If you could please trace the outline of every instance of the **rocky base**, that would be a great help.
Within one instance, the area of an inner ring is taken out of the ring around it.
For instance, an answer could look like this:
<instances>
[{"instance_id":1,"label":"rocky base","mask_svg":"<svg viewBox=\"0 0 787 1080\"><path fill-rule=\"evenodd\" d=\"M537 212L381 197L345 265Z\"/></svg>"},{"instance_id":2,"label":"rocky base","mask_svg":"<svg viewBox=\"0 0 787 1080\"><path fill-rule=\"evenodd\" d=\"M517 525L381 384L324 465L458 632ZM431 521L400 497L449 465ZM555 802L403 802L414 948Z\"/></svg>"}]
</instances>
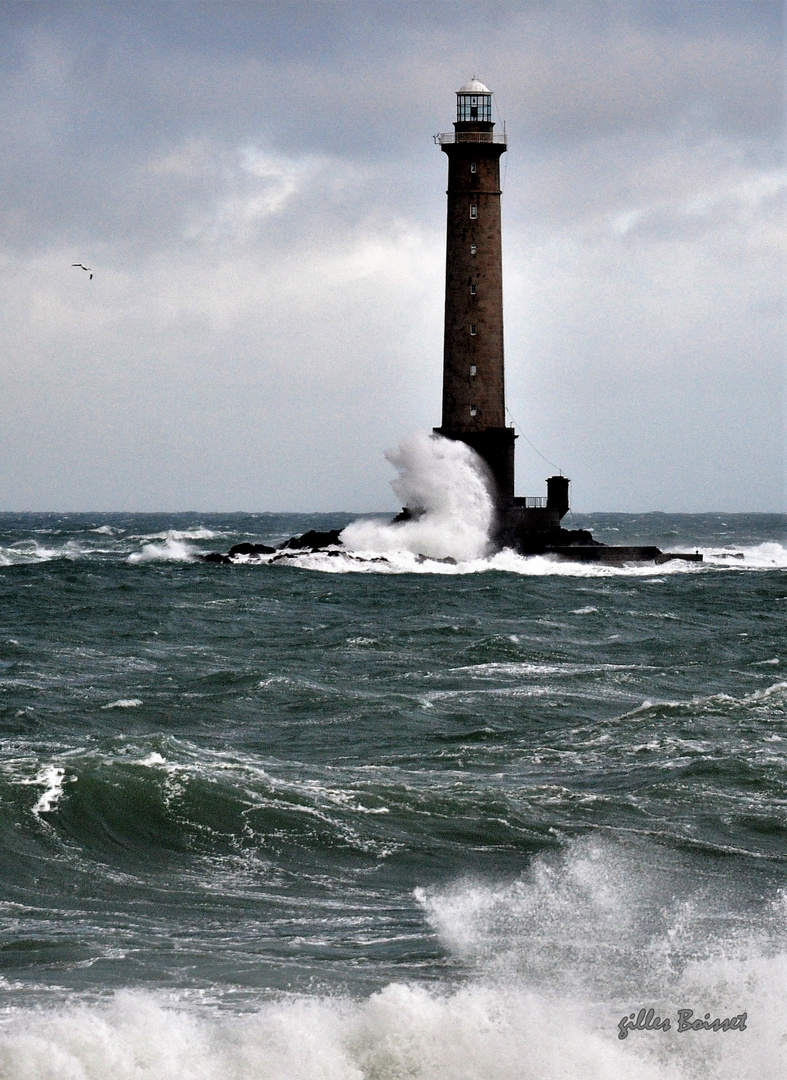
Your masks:
<instances>
[{"instance_id":1,"label":"rocky base","mask_svg":"<svg viewBox=\"0 0 787 1080\"><path fill-rule=\"evenodd\" d=\"M656 546L609 546L595 540L590 532L582 529L566 530L560 527L552 530L517 536L514 541L506 543L503 537L499 538L499 549L509 547L524 556L541 555L553 556L568 561L614 565L629 563L649 563L660 564L673 560L701 562L704 557L698 553L664 553ZM293 536L277 547L245 542L232 546L227 553L212 552L200 557L204 563L232 564L238 556L272 555L271 563L298 551L322 551L330 555L341 555L340 529L323 532L310 530L299 536ZM405 509L394 518L392 523L400 523L415 519L422 514ZM432 561L455 565L457 561L451 557L428 560L428 556L420 555L418 561Z\"/></svg>"}]
</instances>

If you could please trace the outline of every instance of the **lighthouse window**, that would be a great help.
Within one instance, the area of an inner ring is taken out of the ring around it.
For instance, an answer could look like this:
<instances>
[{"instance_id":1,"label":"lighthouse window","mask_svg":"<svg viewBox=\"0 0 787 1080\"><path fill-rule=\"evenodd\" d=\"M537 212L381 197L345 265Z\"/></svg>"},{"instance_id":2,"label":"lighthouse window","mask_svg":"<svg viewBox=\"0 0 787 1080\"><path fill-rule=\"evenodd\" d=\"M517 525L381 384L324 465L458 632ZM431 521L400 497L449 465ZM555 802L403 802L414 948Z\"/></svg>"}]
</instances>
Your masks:
<instances>
[{"instance_id":1,"label":"lighthouse window","mask_svg":"<svg viewBox=\"0 0 787 1080\"><path fill-rule=\"evenodd\" d=\"M475 417L477 414L477 406L475 405L471 405L470 408L470 413L471 417Z\"/></svg>"},{"instance_id":2,"label":"lighthouse window","mask_svg":"<svg viewBox=\"0 0 787 1080\"><path fill-rule=\"evenodd\" d=\"M476 285L471 283L470 288L470 294L472 295L476 295Z\"/></svg>"},{"instance_id":3,"label":"lighthouse window","mask_svg":"<svg viewBox=\"0 0 787 1080\"><path fill-rule=\"evenodd\" d=\"M477 247L475 244L471 244L470 248L470 252L472 256L476 255L477 251Z\"/></svg>"},{"instance_id":4,"label":"lighthouse window","mask_svg":"<svg viewBox=\"0 0 787 1080\"><path fill-rule=\"evenodd\" d=\"M475 336L477 332L477 329L476 324L471 324L470 331L471 336Z\"/></svg>"},{"instance_id":5,"label":"lighthouse window","mask_svg":"<svg viewBox=\"0 0 787 1080\"><path fill-rule=\"evenodd\" d=\"M470 376L474 378L477 374L477 369L476 365L471 365L470 368Z\"/></svg>"},{"instance_id":6,"label":"lighthouse window","mask_svg":"<svg viewBox=\"0 0 787 1080\"><path fill-rule=\"evenodd\" d=\"M476 204L472 204L470 207L470 219L477 219L478 208Z\"/></svg>"},{"instance_id":7,"label":"lighthouse window","mask_svg":"<svg viewBox=\"0 0 787 1080\"><path fill-rule=\"evenodd\" d=\"M477 170L477 166L475 162L474 162L470 164L470 170L471 174L476 174Z\"/></svg>"}]
</instances>

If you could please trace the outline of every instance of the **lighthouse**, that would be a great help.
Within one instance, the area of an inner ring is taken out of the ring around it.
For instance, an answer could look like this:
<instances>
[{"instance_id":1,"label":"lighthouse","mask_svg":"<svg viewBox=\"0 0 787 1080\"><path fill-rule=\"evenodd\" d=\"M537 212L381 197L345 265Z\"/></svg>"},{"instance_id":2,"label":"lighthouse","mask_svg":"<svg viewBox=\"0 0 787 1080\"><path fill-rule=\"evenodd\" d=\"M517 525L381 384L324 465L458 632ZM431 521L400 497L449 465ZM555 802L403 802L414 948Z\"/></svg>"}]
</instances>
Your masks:
<instances>
[{"instance_id":1,"label":"lighthouse","mask_svg":"<svg viewBox=\"0 0 787 1080\"><path fill-rule=\"evenodd\" d=\"M522 544L525 535L555 530L568 509L568 479L561 475L547 478L547 497L514 498L514 428L506 425L504 353L500 160L507 147L506 131L496 133L492 115L492 91L475 77L456 92L456 118L453 131L434 137L448 159L445 305L443 368L442 422L435 432L445 437L462 441L474 449L487 465L492 481L500 541Z\"/></svg>"},{"instance_id":2,"label":"lighthouse","mask_svg":"<svg viewBox=\"0 0 787 1080\"><path fill-rule=\"evenodd\" d=\"M584 562L618 565L629 562L703 561L700 553L661 553L657 547L605 546L584 529L564 530L559 523L569 509L569 479L561 474L547 477L547 497L514 497L514 429L505 423L500 157L507 147L506 133L495 133L492 118L492 91L474 78L458 90L455 131L434 136L448 158L446 270L442 423L435 433L470 446L487 465L496 519L489 537L492 548L510 547L521 554L538 554ZM225 564L237 559L294 558L300 553L329 549L337 556L348 542L349 528L295 535L275 549L264 544L244 543L233 546L226 555L216 551L200 557L203 562ZM406 505L390 524L403 526L428 514L428 507Z\"/></svg>"},{"instance_id":3,"label":"lighthouse","mask_svg":"<svg viewBox=\"0 0 787 1080\"><path fill-rule=\"evenodd\" d=\"M500 159L506 148L506 134L493 131L491 90L475 78L457 90L455 131L438 135L439 145L448 158L446 270L443 370L442 424L437 433L466 442L485 460L494 480L498 503L502 507L514 498L514 431L505 421Z\"/></svg>"}]
</instances>

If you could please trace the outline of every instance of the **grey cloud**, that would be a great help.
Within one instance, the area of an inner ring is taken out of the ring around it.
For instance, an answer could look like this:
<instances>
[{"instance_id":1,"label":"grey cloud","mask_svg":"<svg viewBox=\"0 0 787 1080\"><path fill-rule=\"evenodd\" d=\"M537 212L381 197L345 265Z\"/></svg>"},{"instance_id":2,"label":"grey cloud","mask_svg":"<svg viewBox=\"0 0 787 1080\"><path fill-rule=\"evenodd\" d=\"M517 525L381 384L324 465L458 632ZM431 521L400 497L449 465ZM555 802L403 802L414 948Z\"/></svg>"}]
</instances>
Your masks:
<instances>
[{"instance_id":1,"label":"grey cloud","mask_svg":"<svg viewBox=\"0 0 787 1080\"><path fill-rule=\"evenodd\" d=\"M374 509L391 504L382 450L412 429L439 422L445 163L429 136L450 126L457 83L475 71L494 88L509 130L504 206L509 404L537 445L574 475L574 504L589 509L774 508L783 501L783 130L781 5L776 4L544 3L356 4L6 4L0 106L8 151L1 164L0 262L4 340L0 504L9 507L205 507ZM523 483L540 492L542 463L531 463L520 439ZM85 257L98 266L92 284L70 275L70 263Z\"/></svg>"}]
</instances>

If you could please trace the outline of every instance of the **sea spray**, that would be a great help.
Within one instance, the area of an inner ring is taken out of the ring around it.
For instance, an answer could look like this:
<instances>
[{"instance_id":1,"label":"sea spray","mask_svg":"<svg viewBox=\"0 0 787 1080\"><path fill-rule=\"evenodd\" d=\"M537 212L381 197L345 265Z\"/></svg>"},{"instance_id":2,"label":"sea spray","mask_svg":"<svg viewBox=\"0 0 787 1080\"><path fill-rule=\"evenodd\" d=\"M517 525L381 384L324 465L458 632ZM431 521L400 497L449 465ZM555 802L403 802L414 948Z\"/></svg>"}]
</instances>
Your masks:
<instances>
[{"instance_id":1,"label":"sea spray","mask_svg":"<svg viewBox=\"0 0 787 1080\"><path fill-rule=\"evenodd\" d=\"M406 551L436 559L451 558L461 561L483 558L489 550L494 511L489 481L483 462L471 448L461 442L419 432L404 440L397 450L386 451L385 457L397 468L399 475L390 484L405 508L413 514L412 519L394 524L380 519L359 520L350 524L341 535L342 543L351 550L378 552Z\"/></svg>"}]
</instances>

